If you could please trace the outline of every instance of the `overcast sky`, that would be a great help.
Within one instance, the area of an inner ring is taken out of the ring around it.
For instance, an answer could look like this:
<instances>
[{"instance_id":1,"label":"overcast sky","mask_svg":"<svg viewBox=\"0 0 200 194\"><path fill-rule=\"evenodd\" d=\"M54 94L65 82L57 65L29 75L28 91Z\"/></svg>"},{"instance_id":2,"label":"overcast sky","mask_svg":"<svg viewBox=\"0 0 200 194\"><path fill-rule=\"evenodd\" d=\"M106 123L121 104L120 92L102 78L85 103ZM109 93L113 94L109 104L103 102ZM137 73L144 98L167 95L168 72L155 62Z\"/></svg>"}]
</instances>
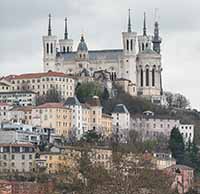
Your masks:
<instances>
[{"instance_id":1,"label":"overcast sky","mask_svg":"<svg viewBox=\"0 0 200 194\"><path fill-rule=\"evenodd\" d=\"M148 25L148 33L153 33L153 24L155 16L154 12L155 8L159 8L159 18L161 35L163 40L162 46L163 82L164 90L182 93L190 99L193 108L200 108L200 104L199 100L200 96L200 77L199 73L200 69L199 59L200 47L200 24L199 20L200 14L200 1L196 0L36 0L32 1L24 0L0 0L0 75L42 71L42 35L47 35L48 14L51 13L53 22L53 34L58 36L59 38L63 38L64 21L64 17L69 17L69 35L74 41L74 50L76 48L80 38L80 34L84 32L89 49L122 48L121 32L127 29L127 11L130 7L132 11L132 21L134 30L141 35L142 31L143 13L146 12Z\"/></svg>"}]
</instances>

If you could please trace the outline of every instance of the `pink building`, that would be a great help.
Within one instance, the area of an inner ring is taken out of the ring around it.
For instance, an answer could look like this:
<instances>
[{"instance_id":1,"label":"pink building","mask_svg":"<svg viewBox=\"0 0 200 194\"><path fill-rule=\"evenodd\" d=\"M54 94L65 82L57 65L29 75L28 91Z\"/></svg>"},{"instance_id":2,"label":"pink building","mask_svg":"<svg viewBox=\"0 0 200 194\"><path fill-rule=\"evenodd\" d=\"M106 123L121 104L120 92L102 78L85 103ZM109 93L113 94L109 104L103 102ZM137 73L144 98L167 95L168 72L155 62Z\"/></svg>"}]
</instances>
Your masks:
<instances>
[{"instance_id":1,"label":"pink building","mask_svg":"<svg viewBox=\"0 0 200 194\"><path fill-rule=\"evenodd\" d=\"M192 186L193 185L194 171L193 169L187 166L183 165L173 165L173 166L166 168L165 171L167 174L168 175L174 177L175 179L172 185L172 188L176 189L177 188L179 193L182 194L188 192L189 190Z\"/></svg>"}]
</instances>

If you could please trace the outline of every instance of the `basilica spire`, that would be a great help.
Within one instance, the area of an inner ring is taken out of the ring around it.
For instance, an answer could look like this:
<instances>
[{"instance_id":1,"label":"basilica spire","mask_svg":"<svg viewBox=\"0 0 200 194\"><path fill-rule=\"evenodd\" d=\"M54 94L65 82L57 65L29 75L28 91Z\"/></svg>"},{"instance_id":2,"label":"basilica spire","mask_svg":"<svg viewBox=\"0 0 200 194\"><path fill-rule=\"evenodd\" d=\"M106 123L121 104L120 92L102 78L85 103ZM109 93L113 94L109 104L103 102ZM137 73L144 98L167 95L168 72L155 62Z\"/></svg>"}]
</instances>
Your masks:
<instances>
[{"instance_id":1,"label":"basilica spire","mask_svg":"<svg viewBox=\"0 0 200 194\"><path fill-rule=\"evenodd\" d=\"M152 41L153 43L153 50L160 54L160 45L162 41L161 40L159 33L159 26L158 21L155 21L154 28L154 36Z\"/></svg>"},{"instance_id":2,"label":"basilica spire","mask_svg":"<svg viewBox=\"0 0 200 194\"><path fill-rule=\"evenodd\" d=\"M144 17L143 30L143 36L147 36L147 32L146 23L146 13L144 11Z\"/></svg>"},{"instance_id":3,"label":"basilica spire","mask_svg":"<svg viewBox=\"0 0 200 194\"><path fill-rule=\"evenodd\" d=\"M48 36L51 36L52 35L51 22L51 14L49 14L49 19L48 32Z\"/></svg>"},{"instance_id":4,"label":"basilica spire","mask_svg":"<svg viewBox=\"0 0 200 194\"><path fill-rule=\"evenodd\" d=\"M130 13L131 11L129 7L128 12L129 12L128 19L128 32L132 32L131 25L131 17Z\"/></svg>"},{"instance_id":5,"label":"basilica spire","mask_svg":"<svg viewBox=\"0 0 200 194\"><path fill-rule=\"evenodd\" d=\"M67 18L65 18L65 28L64 39L68 39L68 33L67 22Z\"/></svg>"}]
</instances>

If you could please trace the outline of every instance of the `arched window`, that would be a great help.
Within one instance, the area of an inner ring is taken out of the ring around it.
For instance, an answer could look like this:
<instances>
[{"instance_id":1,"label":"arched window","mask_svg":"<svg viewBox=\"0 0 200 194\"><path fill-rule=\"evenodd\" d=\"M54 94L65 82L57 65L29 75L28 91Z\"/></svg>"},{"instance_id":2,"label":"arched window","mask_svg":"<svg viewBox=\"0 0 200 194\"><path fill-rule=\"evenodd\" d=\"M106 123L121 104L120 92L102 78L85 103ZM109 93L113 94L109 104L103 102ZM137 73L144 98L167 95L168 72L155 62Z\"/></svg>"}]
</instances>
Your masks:
<instances>
[{"instance_id":1,"label":"arched window","mask_svg":"<svg viewBox=\"0 0 200 194\"><path fill-rule=\"evenodd\" d=\"M155 86L155 69L153 69L152 72L152 86Z\"/></svg>"},{"instance_id":2,"label":"arched window","mask_svg":"<svg viewBox=\"0 0 200 194\"><path fill-rule=\"evenodd\" d=\"M49 53L49 44L48 42L46 46L47 52L48 55Z\"/></svg>"},{"instance_id":3,"label":"arched window","mask_svg":"<svg viewBox=\"0 0 200 194\"><path fill-rule=\"evenodd\" d=\"M146 86L149 86L149 69L146 69Z\"/></svg>"},{"instance_id":4,"label":"arched window","mask_svg":"<svg viewBox=\"0 0 200 194\"><path fill-rule=\"evenodd\" d=\"M129 41L128 39L126 45L127 43L127 51L129 51Z\"/></svg>"},{"instance_id":5,"label":"arched window","mask_svg":"<svg viewBox=\"0 0 200 194\"><path fill-rule=\"evenodd\" d=\"M67 47L67 51L69 54L69 47Z\"/></svg>"},{"instance_id":6,"label":"arched window","mask_svg":"<svg viewBox=\"0 0 200 194\"><path fill-rule=\"evenodd\" d=\"M144 43L142 43L142 51L146 50L145 49Z\"/></svg>"},{"instance_id":7,"label":"arched window","mask_svg":"<svg viewBox=\"0 0 200 194\"><path fill-rule=\"evenodd\" d=\"M148 48L148 43L146 43L146 48Z\"/></svg>"},{"instance_id":8,"label":"arched window","mask_svg":"<svg viewBox=\"0 0 200 194\"><path fill-rule=\"evenodd\" d=\"M65 54L66 50L65 45L63 48L63 51Z\"/></svg>"},{"instance_id":9,"label":"arched window","mask_svg":"<svg viewBox=\"0 0 200 194\"><path fill-rule=\"evenodd\" d=\"M133 40L131 40L131 52L133 49Z\"/></svg>"},{"instance_id":10,"label":"arched window","mask_svg":"<svg viewBox=\"0 0 200 194\"><path fill-rule=\"evenodd\" d=\"M51 43L51 54L53 54L53 43Z\"/></svg>"},{"instance_id":11,"label":"arched window","mask_svg":"<svg viewBox=\"0 0 200 194\"><path fill-rule=\"evenodd\" d=\"M80 53L80 58L82 58L82 55Z\"/></svg>"},{"instance_id":12,"label":"arched window","mask_svg":"<svg viewBox=\"0 0 200 194\"><path fill-rule=\"evenodd\" d=\"M141 87L143 87L143 71L142 68L140 73L141 75L140 74L141 77Z\"/></svg>"}]
</instances>

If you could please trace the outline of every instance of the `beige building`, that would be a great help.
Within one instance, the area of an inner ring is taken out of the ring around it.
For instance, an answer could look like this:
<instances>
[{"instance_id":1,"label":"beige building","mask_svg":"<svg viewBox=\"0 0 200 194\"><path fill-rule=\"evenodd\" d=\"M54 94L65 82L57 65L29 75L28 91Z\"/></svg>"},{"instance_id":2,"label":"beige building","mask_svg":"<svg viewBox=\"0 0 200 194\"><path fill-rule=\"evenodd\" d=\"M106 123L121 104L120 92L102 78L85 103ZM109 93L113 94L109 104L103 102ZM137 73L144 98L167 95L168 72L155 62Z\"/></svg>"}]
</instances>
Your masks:
<instances>
[{"instance_id":1,"label":"beige building","mask_svg":"<svg viewBox=\"0 0 200 194\"><path fill-rule=\"evenodd\" d=\"M38 168L42 168L46 170L44 171L49 174L53 174L57 173L62 172L68 169L73 169L75 173L79 168L79 163L81 156L83 153L87 153L89 159L93 165L99 166L99 165L103 167L108 170L112 167L112 150L105 147L96 147L89 149L90 150L84 148L78 147L67 146L65 147L52 147L50 151L48 152L44 152L40 153L40 157L36 162Z\"/></svg>"},{"instance_id":2,"label":"beige building","mask_svg":"<svg viewBox=\"0 0 200 194\"><path fill-rule=\"evenodd\" d=\"M1 173L6 172L4 173L13 172L31 172L35 171L35 150L33 145L31 144L0 144L0 171Z\"/></svg>"},{"instance_id":3,"label":"beige building","mask_svg":"<svg viewBox=\"0 0 200 194\"><path fill-rule=\"evenodd\" d=\"M134 84L129 80L122 78L118 79L115 81L115 85L116 84L124 91L132 96L137 96L137 86Z\"/></svg>"},{"instance_id":4,"label":"beige building","mask_svg":"<svg viewBox=\"0 0 200 194\"><path fill-rule=\"evenodd\" d=\"M45 128L53 128L55 129L55 133L56 135L65 136L65 137L68 136L68 133L72 126L71 124L72 118L71 119L72 114L71 110L68 108L64 107L63 103L46 103L44 104L33 108L32 113L32 125L35 126Z\"/></svg>"},{"instance_id":5,"label":"beige building","mask_svg":"<svg viewBox=\"0 0 200 194\"><path fill-rule=\"evenodd\" d=\"M50 72L42 73L35 73L16 75L11 75L4 78L6 80L12 84L12 90L15 91L25 91L23 90L33 91L39 95L45 95L49 89L55 89L60 93L62 97L66 99L68 97L74 96L75 86L75 80L69 76L63 73L48 71Z\"/></svg>"},{"instance_id":6,"label":"beige building","mask_svg":"<svg viewBox=\"0 0 200 194\"><path fill-rule=\"evenodd\" d=\"M95 129L93 130L100 131L101 133L102 127L102 107L100 103L99 97L95 96L92 99L86 103L90 106L90 121L91 121L90 125L90 129Z\"/></svg>"},{"instance_id":7,"label":"beige building","mask_svg":"<svg viewBox=\"0 0 200 194\"><path fill-rule=\"evenodd\" d=\"M112 116L111 116L107 114L102 114L102 131L104 136L109 137L112 135Z\"/></svg>"}]
</instances>

